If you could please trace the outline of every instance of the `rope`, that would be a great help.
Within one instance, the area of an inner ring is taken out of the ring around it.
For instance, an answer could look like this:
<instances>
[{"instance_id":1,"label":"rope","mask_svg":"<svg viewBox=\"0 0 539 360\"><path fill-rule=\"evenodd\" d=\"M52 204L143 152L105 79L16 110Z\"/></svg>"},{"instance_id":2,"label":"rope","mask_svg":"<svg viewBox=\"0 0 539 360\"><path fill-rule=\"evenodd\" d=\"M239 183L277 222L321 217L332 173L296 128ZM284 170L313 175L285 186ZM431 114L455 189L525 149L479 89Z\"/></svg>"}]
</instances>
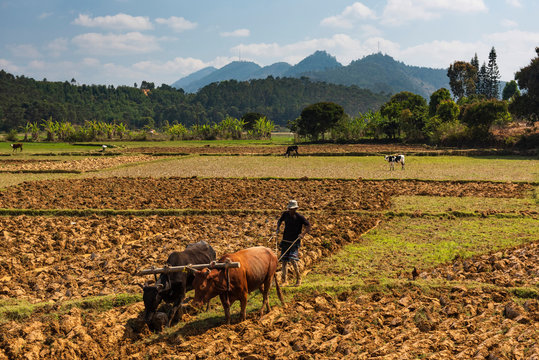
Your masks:
<instances>
[{"instance_id":1,"label":"rope","mask_svg":"<svg viewBox=\"0 0 539 360\"><path fill-rule=\"evenodd\" d=\"M298 238L292 242L292 243L288 248L287 250L283 252L281 256L279 257L278 261L279 263L282 258L291 248L300 238L298 235ZM284 240L282 241L288 242L290 241Z\"/></svg>"}]
</instances>

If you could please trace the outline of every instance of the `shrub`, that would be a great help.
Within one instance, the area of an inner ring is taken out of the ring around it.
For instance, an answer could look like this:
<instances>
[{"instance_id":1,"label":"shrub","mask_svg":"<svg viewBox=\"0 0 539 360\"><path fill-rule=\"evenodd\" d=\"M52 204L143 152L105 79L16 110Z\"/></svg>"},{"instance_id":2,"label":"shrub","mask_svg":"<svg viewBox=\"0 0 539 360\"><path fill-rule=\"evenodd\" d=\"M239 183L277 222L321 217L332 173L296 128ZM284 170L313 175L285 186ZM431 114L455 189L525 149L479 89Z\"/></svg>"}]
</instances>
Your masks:
<instances>
[{"instance_id":1,"label":"shrub","mask_svg":"<svg viewBox=\"0 0 539 360\"><path fill-rule=\"evenodd\" d=\"M6 136L6 140L11 142L15 142L18 141L18 131L17 133L16 129L11 129Z\"/></svg>"}]
</instances>

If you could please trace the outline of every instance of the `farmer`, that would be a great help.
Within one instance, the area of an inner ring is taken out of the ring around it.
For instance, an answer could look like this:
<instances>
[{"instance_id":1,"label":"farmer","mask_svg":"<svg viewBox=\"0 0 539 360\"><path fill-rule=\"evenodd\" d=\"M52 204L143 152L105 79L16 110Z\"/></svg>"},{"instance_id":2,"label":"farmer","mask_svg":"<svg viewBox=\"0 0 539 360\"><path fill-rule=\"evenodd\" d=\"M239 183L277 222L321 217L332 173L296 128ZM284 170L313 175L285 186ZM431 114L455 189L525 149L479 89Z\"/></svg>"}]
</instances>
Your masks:
<instances>
[{"instance_id":1,"label":"farmer","mask_svg":"<svg viewBox=\"0 0 539 360\"><path fill-rule=\"evenodd\" d=\"M301 285L301 277L298 265L299 255L299 248L301 243L301 239L311 230L310 224L303 215L297 213L298 205L296 200L290 200L287 206L287 211L283 212L277 223L276 236L278 236L281 223L284 221L285 225L283 236L283 238L280 244L281 254L280 260L282 260L282 279L283 285L288 285L286 280L288 263L291 262L294 268L296 275L296 286Z\"/></svg>"}]
</instances>

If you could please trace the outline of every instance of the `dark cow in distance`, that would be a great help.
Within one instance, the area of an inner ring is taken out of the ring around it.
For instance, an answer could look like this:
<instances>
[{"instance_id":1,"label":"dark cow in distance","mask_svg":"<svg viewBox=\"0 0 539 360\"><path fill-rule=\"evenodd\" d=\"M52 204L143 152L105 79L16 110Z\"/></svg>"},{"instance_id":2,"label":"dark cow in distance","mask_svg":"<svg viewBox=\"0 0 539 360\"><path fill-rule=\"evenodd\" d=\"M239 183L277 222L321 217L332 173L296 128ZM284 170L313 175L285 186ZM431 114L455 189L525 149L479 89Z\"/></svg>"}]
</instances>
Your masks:
<instances>
[{"instance_id":1,"label":"dark cow in distance","mask_svg":"<svg viewBox=\"0 0 539 360\"><path fill-rule=\"evenodd\" d=\"M404 170L405 164L405 156L403 155L392 155L388 156L385 156L385 160L389 162L390 167L390 171L393 170L394 170L395 163L400 163L401 165L401 169Z\"/></svg>"},{"instance_id":2,"label":"dark cow in distance","mask_svg":"<svg viewBox=\"0 0 539 360\"><path fill-rule=\"evenodd\" d=\"M194 305L200 307L203 303L207 303L214 297L219 295L225 314L226 323L230 325L230 306L238 299L241 305L241 321L246 320L246 309L248 294L257 289L261 290L263 297L263 303L259 313L261 317L264 312L264 306L270 312L270 307L268 299L268 293L271 286L272 278L275 282L277 293L282 304L285 305L276 276L277 263L278 263L276 255L271 249L264 247L255 247L244 249L232 254L228 254L219 259L219 262L240 262L240 268L218 269L204 269L199 271L195 271L195 278L193 285L195 290Z\"/></svg>"},{"instance_id":3,"label":"dark cow in distance","mask_svg":"<svg viewBox=\"0 0 539 360\"><path fill-rule=\"evenodd\" d=\"M296 145L291 145L293 146L288 146L286 151L284 155L285 157L289 157L292 156L296 157L299 155L298 152L298 146Z\"/></svg>"},{"instance_id":4,"label":"dark cow in distance","mask_svg":"<svg viewBox=\"0 0 539 360\"><path fill-rule=\"evenodd\" d=\"M23 149L23 144L21 143L14 143L10 145L12 148L12 152L14 152L18 149L20 149L21 153Z\"/></svg>"},{"instance_id":5,"label":"dark cow in distance","mask_svg":"<svg viewBox=\"0 0 539 360\"><path fill-rule=\"evenodd\" d=\"M193 285L194 275L189 272L175 272L168 274L161 274L155 285L150 286L146 283L143 287L143 299L145 307L145 313L144 318L147 325L153 330L153 319L156 313L157 308L162 300L168 303L173 303L173 307L169 317L168 326L170 326L179 308L181 315L183 312L182 305L186 292L193 289ZM180 252L175 251L170 254L167 260L167 266L175 266L201 264L208 264L216 259L216 254L213 248L205 241L201 241L197 243L188 245L184 251Z\"/></svg>"}]
</instances>

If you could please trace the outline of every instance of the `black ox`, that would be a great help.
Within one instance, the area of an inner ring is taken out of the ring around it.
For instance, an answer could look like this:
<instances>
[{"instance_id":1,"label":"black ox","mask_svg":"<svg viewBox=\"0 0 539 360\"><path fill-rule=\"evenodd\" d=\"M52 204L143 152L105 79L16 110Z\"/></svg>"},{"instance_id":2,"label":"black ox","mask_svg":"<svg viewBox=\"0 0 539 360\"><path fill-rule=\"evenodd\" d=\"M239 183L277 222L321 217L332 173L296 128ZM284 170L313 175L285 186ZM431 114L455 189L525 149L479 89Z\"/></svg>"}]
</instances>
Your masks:
<instances>
[{"instance_id":1,"label":"black ox","mask_svg":"<svg viewBox=\"0 0 539 360\"><path fill-rule=\"evenodd\" d=\"M180 310L180 316L183 312L182 305L186 292L193 289L192 284L195 276L190 272L175 272L168 274L161 274L155 285L150 286L147 282L143 287L143 299L145 307L144 319L149 328L153 330L153 320L160 302L173 303L173 307L168 317L168 326L170 326L179 308ZM167 266L176 266L202 264L207 264L216 259L216 254L213 248L205 241L201 241L197 243L188 245L184 251L180 252L175 251L170 254L167 260Z\"/></svg>"},{"instance_id":2,"label":"black ox","mask_svg":"<svg viewBox=\"0 0 539 360\"><path fill-rule=\"evenodd\" d=\"M298 153L298 146L296 145L291 145L293 146L288 146L286 151L284 155L286 157L295 156L296 158L299 154Z\"/></svg>"}]
</instances>

